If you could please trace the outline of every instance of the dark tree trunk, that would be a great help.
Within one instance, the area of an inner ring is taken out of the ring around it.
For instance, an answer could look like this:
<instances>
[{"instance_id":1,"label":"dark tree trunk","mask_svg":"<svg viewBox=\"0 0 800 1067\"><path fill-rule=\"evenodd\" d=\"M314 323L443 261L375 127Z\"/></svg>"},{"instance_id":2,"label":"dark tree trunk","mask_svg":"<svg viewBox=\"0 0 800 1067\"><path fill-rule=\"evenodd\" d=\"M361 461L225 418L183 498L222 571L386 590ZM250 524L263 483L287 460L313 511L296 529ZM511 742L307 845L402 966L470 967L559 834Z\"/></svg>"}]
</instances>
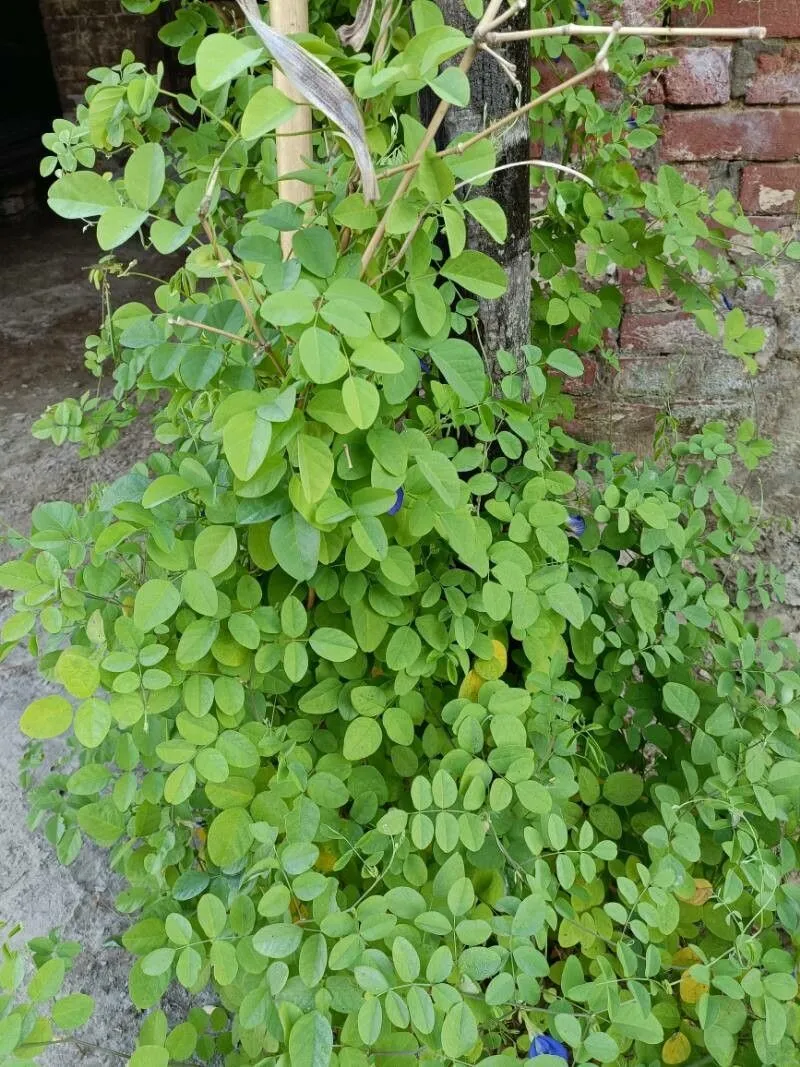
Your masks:
<instances>
[{"instance_id":1,"label":"dark tree trunk","mask_svg":"<svg viewBox=\"0 0 800 1067\"><path fill-rule=\"evenodd\" d=\"M530 175L528 166L515 166L496 173L488 185L482 187L473 195L485 195L495 200L504 210L508 223L508 240L500 247L477 223L469 223L469 247L486 252L502 265L508 276L508 290L501 299L480 301L480 338L488 368L495 380L501 375L494 355L501 348L515 355L519 368L524 366L522 347L529 342L531 285L530 227ZM503 56L515 65L519 88L513 85L494 58L485 52L480 52L469 73L471 99L467 108L450 107L442 131L446 142L463 133L475 133L530 100L530 44L525 40L504 45ZM529 119L525 116L504 130L495 142L498 168L510 163L522 163L530 158ZM463 0L437 0L446 22L471 35L476 22L465 9ZM528 13L524 10L502 28L523 29L528 27Z\"/></svg>"}]
</instances>

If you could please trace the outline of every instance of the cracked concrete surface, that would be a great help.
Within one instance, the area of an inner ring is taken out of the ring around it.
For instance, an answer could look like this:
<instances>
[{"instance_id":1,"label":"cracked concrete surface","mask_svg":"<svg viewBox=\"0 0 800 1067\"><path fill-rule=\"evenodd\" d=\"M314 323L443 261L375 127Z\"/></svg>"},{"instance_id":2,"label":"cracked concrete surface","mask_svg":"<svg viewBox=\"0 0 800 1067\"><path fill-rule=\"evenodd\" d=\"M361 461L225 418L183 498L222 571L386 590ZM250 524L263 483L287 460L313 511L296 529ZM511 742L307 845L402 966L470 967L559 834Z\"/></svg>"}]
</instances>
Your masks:
<instances>
[{"instance_id":1,"label":"cracked concrete surface","mask_svg":"<svg viewBox=\"0 0 800 1067\"><path fill-rule=\"evenodd\" d=\"M54 499L81 500L94 483L108 481L149 452L147 426L134 427L116 447L95 460L80 460L73 446L58 448L30 437L30 424L49 404L97 385L83 367L83 339L98 328L100 308L98 292L88 283L85 269L100 256L92 234L82 235L80 225L42 217L0 227L0 458L0 521L17 529L28 530L30 510L40 501ZM68 980L69 987L96 996L96 1015L80 1036L104 1049L77 1049L69 1044L50 1050L41 1061L54 1067L75 1063L95 1067L124 1063L109 1050L131 1051L139 1021L126 993L128 966L125 952L104 943L127 924L112 908L116 885L104 852L86 846L72 866L63 868L41 833L27 829L27 804L18 783L18 762L25 745L16 724L27 703L48 690L31 659L19 650L0 665L0 719L3 741L0 747L0 919L23 925L25 938L45 934L55 926L85 946ZM114 291L117 301L148 298L140 280L116 282ZM0 619L8 609L9 601L0 594ZM0 559L6 550L0 541Z\"/></svg>"}]
</instances>

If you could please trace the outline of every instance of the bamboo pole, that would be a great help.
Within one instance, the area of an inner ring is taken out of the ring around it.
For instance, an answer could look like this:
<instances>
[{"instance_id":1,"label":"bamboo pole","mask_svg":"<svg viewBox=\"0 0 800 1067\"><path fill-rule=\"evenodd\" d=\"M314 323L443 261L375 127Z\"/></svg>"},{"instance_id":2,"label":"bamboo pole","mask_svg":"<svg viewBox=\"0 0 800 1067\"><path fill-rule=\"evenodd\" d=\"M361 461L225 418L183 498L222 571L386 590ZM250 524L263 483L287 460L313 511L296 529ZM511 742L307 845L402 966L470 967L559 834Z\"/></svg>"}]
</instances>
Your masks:
<instances>
[{"instance_id":1,"label":"bamboo pole","mask_svg":"<svg viewBox=\"0 0 800 1067\"><path fill-rule=\"evenodd\" d=\"M274 85L298 105L290 118L276 130L276 138L278 186L279 198L299 205L309 200L313 195L313 187L299 179L282 176L303 170L313 157L311 109L302 96L279 69L274 68ZM269 6L271 24L274 29L285 34L309 32L308 0L272 0ZM280 236L284 254L290 253L292 233L283 231Z\"/></svg>"},{"instance_id":2,"label":"bamboo pole","mask_svg":"<svg viewBox=\"0 0 800 1067\"><path fill-rule=\"evenodd\" d=\"M631 26L620 26L617 32L619 36L694 38L699 37L730 39L746 39L751 38L762 39L766 38L766 28L759 26L736 28ZM518 31L495 31L487 33L486 39L489 44L493 44L526 39L534 39L561 36L600 36L612 34L613 26L576 24L573 23Z\"/></svg>"}]
</instances>

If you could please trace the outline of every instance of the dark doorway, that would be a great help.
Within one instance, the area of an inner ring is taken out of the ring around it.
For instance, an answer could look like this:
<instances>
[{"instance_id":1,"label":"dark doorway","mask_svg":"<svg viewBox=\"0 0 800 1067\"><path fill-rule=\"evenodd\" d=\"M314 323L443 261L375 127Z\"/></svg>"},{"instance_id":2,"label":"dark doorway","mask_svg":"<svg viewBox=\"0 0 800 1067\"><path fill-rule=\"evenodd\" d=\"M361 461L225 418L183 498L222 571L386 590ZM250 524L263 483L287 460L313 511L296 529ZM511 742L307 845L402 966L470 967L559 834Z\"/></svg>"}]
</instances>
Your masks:
<instances>
[{"instance_id":1,"label":"dark doorway","mask_svg":"<svg viewBox=\"0 0 800 1067\"><path fill-rule=\"evenodd\" d=\"M38 179L39 161L44 153L40 138L61 112L46 39L37 2L26 1L15 6L14 18L8 21L0 38L0 215L15 215L34 206L42 183Z\"/></svg>"}]
</instances>

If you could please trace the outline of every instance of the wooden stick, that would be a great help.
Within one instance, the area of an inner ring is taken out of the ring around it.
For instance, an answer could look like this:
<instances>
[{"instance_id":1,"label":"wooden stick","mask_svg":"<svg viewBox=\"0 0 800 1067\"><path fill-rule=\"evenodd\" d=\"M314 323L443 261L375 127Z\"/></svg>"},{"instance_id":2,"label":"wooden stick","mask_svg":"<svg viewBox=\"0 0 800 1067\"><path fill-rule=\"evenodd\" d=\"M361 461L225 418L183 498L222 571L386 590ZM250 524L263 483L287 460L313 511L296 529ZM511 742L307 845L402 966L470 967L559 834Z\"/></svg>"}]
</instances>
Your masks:
<instances>
[{"instance_id":1,"label":"wooden stick","mask_svg":"<svg viewBox=\"0 0 800 1067\"><path fill-rule=\"evenodd\" d=\"M767 31L765 27L753 26L741 28L712 28L708 27L694 28L690 27L620 26L617 32L619 36L660 37L698 37L744 39L750 38L765 39ZM490 31L485 39L491 44L527 39L534 39L561 36L600 36L612 34L613 26L565 24L534 29L515 31Z\"/></svg>"},{"instance_id":2,"label":"wooden stick","mask_svg":"<svg viewBox=\"0 0 800 1067\"><path fill-rule=\"evenodd\" d=\"M298 105L290 118L276 130L278 192L281 199L299 205L313 198L313 188L301 179L282 177L305 169L308 161L313 158L311 130L312 122L311 109L291 83L277 67L273 67L273 78L275 86ZM285 34L291 34L308 32L308 0L273 0L270 4L270 20L273 28ZM281 242L284 254L288 255L291 250L292 232L282 231Z\"/></svg>"}]
</instances>

